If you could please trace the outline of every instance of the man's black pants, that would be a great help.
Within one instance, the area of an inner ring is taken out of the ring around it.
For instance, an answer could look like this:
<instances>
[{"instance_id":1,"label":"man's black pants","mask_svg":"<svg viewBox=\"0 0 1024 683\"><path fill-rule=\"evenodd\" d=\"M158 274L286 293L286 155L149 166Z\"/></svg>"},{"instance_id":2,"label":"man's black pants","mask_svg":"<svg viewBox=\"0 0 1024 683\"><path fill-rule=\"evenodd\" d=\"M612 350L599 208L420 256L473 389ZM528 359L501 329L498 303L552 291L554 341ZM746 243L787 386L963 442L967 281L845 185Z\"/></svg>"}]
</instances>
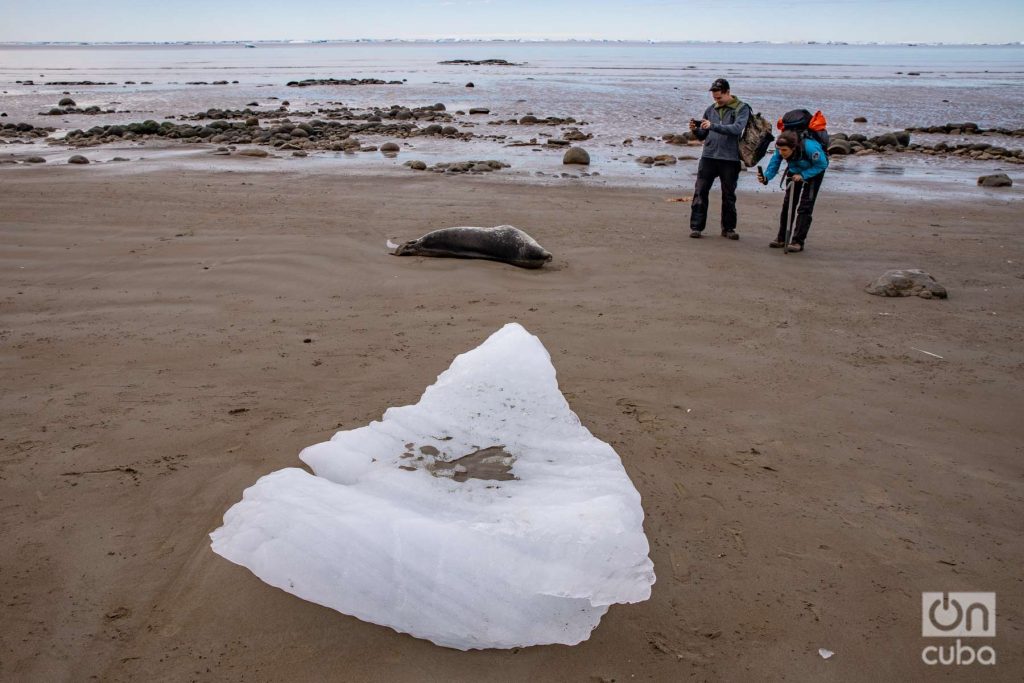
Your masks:
<instances>
[{"instance_id":1,"label":"man's black pants","mask_svg":"<svg viewBox=\"0 0 1024 683\"><path fill-rule=\"evenodd\" d=\"M792 195L795 191L798 198L796 208L797 212L793 236L791 242L802 246L808 234L812 222L814 205L824 176L824 171L806 182L789 184L780 215L780 226L777 241L783 242L789 218L788 214Z\"/></svg>"},{"instance_id":2,"label":"man's black pants","mask_svg":"<svg viewBox=\"0 0 1024 683\"><path fill-rule=\"evenodd\" d=\"M736 190L741 164L739 160L733 161L705 158L701 158L698 165L697 176L691 207L690 228L695 231L703 231L706 225L707 218L709 193L715 179L719 178L722 194L721 227L723 232L734 231L737 225Z\"/></svg>"}]
</instances>

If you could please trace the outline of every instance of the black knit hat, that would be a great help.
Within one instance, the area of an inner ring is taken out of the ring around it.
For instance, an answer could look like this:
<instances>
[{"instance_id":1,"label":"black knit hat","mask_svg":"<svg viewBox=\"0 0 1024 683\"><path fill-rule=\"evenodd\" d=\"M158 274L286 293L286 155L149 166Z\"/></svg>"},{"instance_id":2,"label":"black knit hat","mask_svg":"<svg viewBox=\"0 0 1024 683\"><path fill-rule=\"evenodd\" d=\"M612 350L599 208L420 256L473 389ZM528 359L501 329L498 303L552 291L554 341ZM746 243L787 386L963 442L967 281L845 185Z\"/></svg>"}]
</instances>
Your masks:
<instances>
[{"instance_id":1,"label":"black knit hat","mask_svg":"<svg viewBox=\"0 0 1024 683\"><path fill-rule=\"evenodd\" d=\"M719 78L714 81L708 91L721 91L726 92L730 91L730 84L725 78Z\"/></svg>"}]
</instances>

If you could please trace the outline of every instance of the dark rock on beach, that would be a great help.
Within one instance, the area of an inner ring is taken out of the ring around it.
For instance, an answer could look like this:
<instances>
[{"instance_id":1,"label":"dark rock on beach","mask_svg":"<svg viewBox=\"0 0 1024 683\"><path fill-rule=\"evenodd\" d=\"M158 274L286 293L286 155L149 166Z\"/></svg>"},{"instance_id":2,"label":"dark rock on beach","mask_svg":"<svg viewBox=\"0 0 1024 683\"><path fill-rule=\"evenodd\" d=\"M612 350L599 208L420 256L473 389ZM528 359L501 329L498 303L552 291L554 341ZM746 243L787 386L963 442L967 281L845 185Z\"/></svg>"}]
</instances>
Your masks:
<instances>
[{"instance_id":1,"label":"dark rock on beach","mask_svg":"<svg viewBox=\"0 0 1024 683\"><path fill-rule=\"evenodd\" d=\"M1012 186L1012 179L1007 175L1003 173L980 176L977 181L977 185L984 187L1008 187Z\"/></svg>"},{"instance_id":2,"label":"dark rock on beach","mask_svg":"<svg viewBox=\"0 0 1024 683\"><path fill-rule=\"evenodd\" d=\"M90 163L88 159L84 156L80 155L72 155L68 160L68 164L74 164L81 165Z\"/></svg>"},{"instance_id":3,"label":"dark rock on beach","mask_svg":"<svg viewBox=\"0 0 1024 683\"><path fill-rule=\"evenodd\" d=\"M890 146L891 147L899 147L899 142L894 133L886 133L888 134L883 134L871 139L872 143L880 147Z\"/></svg>"},{"instance_id":4,"label":"dark rock on beach","mask_svg":"<svg viewBox=\"0 0 1024 683\"><path fill-rule=\"evenodd\" d=\"M870 294L887 297L896 297L917 296L928 299L933 298L945 299L948 295L946 289L929 274L919 269L908 269L904 270L889 270L866 287L866 291Z\"/></svg>"},{"instance_id":5,"label":"dark rock on beach","mask_svg":"<svg viewBox=\"0 0 1024 683\"><path fill-rule=\"evenodd\" d=\"M848 155L852 153L853 149L852 145L849 140L841 139L832 139L827 150L828 154L833 155Z\"/></svg>"},{"instance_id":6,"label":"dark rock on beach","mask_svg":"<svg viewBox=\"0 0 1024 683\"><path fill-rule=\"evenodd\" d=\"M590 165L590 157L587 151L580 147L571 147L565 154L563 157L563 164Z\"/></svg>"}]
</instances>

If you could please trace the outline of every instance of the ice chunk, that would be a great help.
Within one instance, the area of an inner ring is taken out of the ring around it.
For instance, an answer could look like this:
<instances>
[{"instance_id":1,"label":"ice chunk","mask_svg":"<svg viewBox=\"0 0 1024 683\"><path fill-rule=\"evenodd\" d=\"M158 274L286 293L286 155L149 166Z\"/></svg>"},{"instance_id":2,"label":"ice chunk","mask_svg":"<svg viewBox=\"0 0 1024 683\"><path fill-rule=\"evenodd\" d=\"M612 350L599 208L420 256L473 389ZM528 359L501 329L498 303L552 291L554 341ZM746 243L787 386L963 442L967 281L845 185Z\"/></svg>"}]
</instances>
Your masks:
<instances>
[{"instance_id":1,"label":"ice chunk","mask_svg":"<svg viewBox=\"0 0 1024 683\"><path fill-rule=\"evenodd\" d=\"M511 322L474 350L459 356L414 405L388 409L381 420L306 449L299 456L316 474L292 467L263 477L225 514L224 525L211 534L213 551L249 569L267 583L320 605L455 649L504 648L552 643L575 644L587 639L612 603L634 603L648 599L655 578L644 531L642 504L615 451L584 428L560 392L550 357L540 341L519 325Z\"/></svg>"}]
</instances>

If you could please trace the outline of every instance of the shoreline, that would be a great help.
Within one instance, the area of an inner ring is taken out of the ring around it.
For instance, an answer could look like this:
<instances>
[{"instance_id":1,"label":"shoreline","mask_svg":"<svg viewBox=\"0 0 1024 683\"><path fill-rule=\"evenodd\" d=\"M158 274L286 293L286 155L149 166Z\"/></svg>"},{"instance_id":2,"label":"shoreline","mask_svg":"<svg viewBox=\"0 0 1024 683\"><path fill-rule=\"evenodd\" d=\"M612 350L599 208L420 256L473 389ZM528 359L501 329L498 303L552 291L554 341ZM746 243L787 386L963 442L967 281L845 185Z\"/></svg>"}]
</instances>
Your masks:
<instances>
[{"instance_id":1,"label":"shoreline","mask_svg":"<svg viewBox=\"0 0 1024 683\"><path fill-rule=\"evenodd\" d=\"M303 157L291 157L289 152L271 150L265 159L235 154L220 156L216 152L224 147L211 144L170 144L147 145L107 145L83 148L49 146L45 151L19 144L16 151L0 148L0 174L43 173L65 166L72 155L85 155L91 164L77 168L79 173L100 173L107 177L123 177L138 173L191 172L228 173L290 173L301 177L332 176L342 179L377 177L391 179L414 177L425 172L411 170L404 164L417 159L428 164L487 158L498 159L512 166L486 175L487 182L542 186L574 184L597 191L607 188L645 189L687 197L691 195L701 148L688 148L674 165L654 168L636 163L636 157L665 151L664 147L645 148L641 143L630 151L617 150L615 158L592 150L590 166L562 165L562 149L547 150L532 157L520 152L483 156L484 150L471 145L467 152L453 153L451 146L433 144L388 155L373 151L356 154L316 150ZM1024 184L1019 165L933 157L905 152L867 157L833 157L823 189L828 193L909 199L982 201L1000 204L1024 201ZM756 182L756 168L743 170L738 192L764 196L782 195L776 184L763 187ZM1013 187L978 187L978 176L1006 172L1014 181ZM484 176L469 173L445 178L452 183L479 182ZM46 164L26 164L23 159L36 155L47 159ZM244 144L235 150L251 148Z\"/></svg>"}]
</instances>

